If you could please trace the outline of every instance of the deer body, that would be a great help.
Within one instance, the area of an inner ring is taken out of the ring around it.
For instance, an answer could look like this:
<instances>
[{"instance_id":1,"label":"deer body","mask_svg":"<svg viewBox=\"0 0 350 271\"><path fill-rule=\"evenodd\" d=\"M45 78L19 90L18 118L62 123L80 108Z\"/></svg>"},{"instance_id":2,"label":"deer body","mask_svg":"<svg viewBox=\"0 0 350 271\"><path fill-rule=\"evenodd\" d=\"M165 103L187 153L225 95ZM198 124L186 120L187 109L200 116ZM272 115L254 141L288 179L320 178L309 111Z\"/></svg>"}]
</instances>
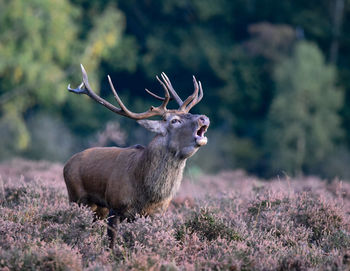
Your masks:
<instances>
[{"instance_id":1,"label":"deer body","mask_svg":"<svg viewBox=\"0 0 350 271\"><path fill-rule=\"evenodd\" d=\"M154 149L152 143L146 148L139 146L127 148L118 148L114 147L106 148L91 148L75 155L68 161L64 169L64 175L67 186L70 201L86 204L95 208L98 214L102 217L104 216L102 208L112 209L116 211L125 218L131 218L137 214L148 215L166 209L172 197L178 189L181 182L186 159L181 159L170 153L158 148Z\"/></svg>"},{"instance_id":2,"label":"deer body","mask_svg":"<svg viewBox=\"0 0 350 271\"><path fill-rule=\"evenodd\" d=\"M186 162L199 148L207 143L207 139L204 135L209 125L209 119L203 115L194 115L187 112L200 101L203 95L201 84L194 79L195 92L184 101L179 98L166 75L162 74L163 83L157 76L165 91L165 98L160 97L147 90L149 94L163 101L162 106L154 107L143 113L133 113L127 109L118 96L110 79L111 88L121 108L117 108L94 93L89 85L87 75L82 66L83 83L76 89L67 88L71 91L80 94L86 94L109 109L118 114L138 120L138 124L157 134L146 148L139 145L127 148L110 147L106 148L91 148L74 155L66 164L64 168L64 176L70 201L90 206L102 219L109 213L109 222L110 228L108 232L113 245L114 233L111 229L117 221L127 219L132 220L136 214L149 215L166 210L170 202L180 185ZM167 110L166 106L170 99L169 90L180 106L179 110ZM146 118L157 115L161 116L163 120L146 120Z\"/></svg>"}]
</instances>

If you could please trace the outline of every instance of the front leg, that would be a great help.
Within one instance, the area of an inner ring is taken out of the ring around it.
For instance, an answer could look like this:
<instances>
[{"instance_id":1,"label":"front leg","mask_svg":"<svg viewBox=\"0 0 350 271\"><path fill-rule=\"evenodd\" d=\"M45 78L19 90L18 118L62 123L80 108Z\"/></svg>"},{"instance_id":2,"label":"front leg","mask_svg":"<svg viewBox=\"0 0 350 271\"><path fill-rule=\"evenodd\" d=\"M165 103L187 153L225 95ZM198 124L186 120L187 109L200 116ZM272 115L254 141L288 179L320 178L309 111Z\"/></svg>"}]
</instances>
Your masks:
<instances>
[{"instance_id":1,"label":"front leg","mask_svg":"<svg viewBox=\"0 0 350 271\"><path fill-rule=\"evenodd\" d=\"M108 224L107 233L109 240L109 247L112 248L113 248L115 239L115 234L116 230L114 226L115 226L119 219L119 218L116 212L112 209L110 209L108 217Z\"/></svg>"},{"instance_id":2,"label":"front leg","mask_svg":"<svg viewBox=\"0 0 350 271\"><path fill-rule=\"evenodd\" d=\"M117 210L117 211L113 209L110 209L108 216L108 225L107 234L110 242L109 247L112 248L113 248L115 240L116 230L115 226L119 223L123 221L127 218L123 213Z\"/></svg>"}]
</instances>

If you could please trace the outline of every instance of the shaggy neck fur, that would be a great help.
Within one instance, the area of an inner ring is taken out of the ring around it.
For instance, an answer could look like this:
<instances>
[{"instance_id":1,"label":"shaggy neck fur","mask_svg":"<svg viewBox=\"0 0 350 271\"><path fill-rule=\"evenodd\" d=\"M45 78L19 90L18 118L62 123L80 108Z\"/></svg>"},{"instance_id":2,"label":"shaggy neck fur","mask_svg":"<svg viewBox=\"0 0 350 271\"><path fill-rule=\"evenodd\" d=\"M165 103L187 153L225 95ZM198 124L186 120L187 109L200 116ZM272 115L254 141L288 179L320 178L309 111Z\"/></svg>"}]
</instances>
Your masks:
<instances>
[{"instance_id":1,"label":"shaggy neck fur","mask_svg":"<svg viewBox=\"0 0 350 271\"><path fill-rule=\"evenodd\" d=\"M178 153L172 152L168 149L167 143L165 137L157 137L153 139L145 150L141 160L141 164L144 173L143 186L145 198L147 198L149 203L155 203L173 196L177 191L180 185L182 178L184 168L186 163L186 159L181 159Z\"/></svg>"}]
</instances>

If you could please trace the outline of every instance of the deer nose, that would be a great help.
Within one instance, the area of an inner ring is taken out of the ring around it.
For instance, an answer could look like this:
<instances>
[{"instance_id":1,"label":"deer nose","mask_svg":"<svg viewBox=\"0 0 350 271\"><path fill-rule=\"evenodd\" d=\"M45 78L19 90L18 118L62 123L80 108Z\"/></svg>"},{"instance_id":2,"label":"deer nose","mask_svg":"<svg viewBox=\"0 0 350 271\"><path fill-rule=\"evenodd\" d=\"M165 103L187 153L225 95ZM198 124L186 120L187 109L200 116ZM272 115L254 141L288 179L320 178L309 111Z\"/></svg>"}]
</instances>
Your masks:
<instances>
[{"instance_id":1,"label":"deer nose","mask_svg":"<svg viewBox=\"0 0 350 271\"><path fill-rule=\"evenodd\" d=\"M210 122L208 117L204 115L200 115L202 116L199 116L198 120L199 124L203 126L204 125L209 126Z\"/></svg>"}]
</instances>

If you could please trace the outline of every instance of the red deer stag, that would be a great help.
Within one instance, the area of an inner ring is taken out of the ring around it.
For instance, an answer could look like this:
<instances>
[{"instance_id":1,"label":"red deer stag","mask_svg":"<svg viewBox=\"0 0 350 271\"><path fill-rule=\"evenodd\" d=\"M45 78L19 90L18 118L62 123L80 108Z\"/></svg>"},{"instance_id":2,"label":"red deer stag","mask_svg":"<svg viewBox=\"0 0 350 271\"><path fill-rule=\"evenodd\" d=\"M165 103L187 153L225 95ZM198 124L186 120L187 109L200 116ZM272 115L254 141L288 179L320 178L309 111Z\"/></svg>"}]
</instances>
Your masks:
<instances>
[{"instance_id":1,"label":"red deer stag","mask_svg":"<svg viewBox=\"0 0 350 271\"><path fill-rule=\"evenodd\" d=\"M109 211L109 227L108 234L113 245L114 235L112 228L117 221L127 219L132 220L136 214L147 215L166 210L172 198L178 189L181 182L186 160L196 152L199 148L207 143L207 139L204 135L210 123L208 118L204 115L193 115L187 112L203 98L202 84L193 77L194 91L184 102L177 94L167 76L163 72L161 76L162 80L156 77L165 92L165 97L160 97L146 89L149 94L163 102L160 106L151 108L144 113L135 113L128 110L119 97L109 76L108 78L111 89L120 107L116 107L96 94L89 85L87 73L81 64L83 81L79 87L75 89L68 87L69 91L79 94L84 94L116 113L136 120L140 125L157 134L146 148L139 145L126 148L110 147L101 147L91 148L74 155L66 164L64 168L64 176L70 201L90 206L100 217L105 217ZM171 98L170 93L179 105L179 109L169 111L166 107ZM161 116L163 120L145 120L154 116Z\"/></svg>"}]
</instances>

